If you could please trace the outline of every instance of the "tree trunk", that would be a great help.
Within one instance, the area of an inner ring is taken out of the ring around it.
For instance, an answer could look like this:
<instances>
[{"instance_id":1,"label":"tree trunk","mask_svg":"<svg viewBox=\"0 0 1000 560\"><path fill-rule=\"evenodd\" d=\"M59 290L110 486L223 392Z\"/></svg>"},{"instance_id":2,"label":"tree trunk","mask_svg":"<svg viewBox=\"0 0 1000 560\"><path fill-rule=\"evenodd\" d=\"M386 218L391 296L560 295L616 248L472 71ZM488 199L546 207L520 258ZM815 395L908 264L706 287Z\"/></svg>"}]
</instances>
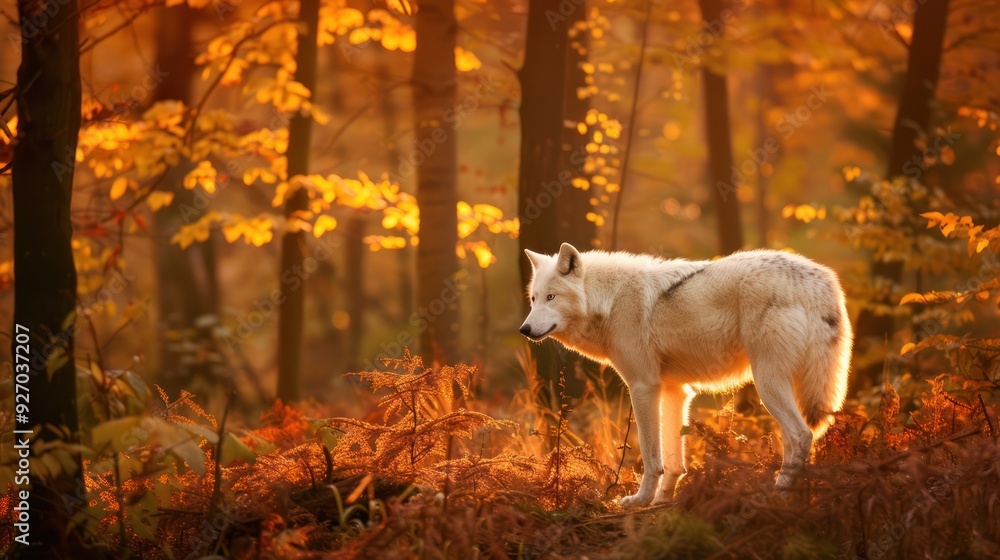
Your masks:
<instances>
[{"instance_id":1,"label":"tree trunk","mask_svg":"<svg viewBox=\"0 0 1000 560\"><path fill-rule=\"evenodd\" d=\"M541 0L530 0L528 9L524 63L518 74L521 87L521 102L519 111L521 131L518 196L520 226L519 247L545 254L557 253L560 243L556 204L563 191L571 187L559 183L560 164L562 155L564 93L567 72L553 72L553 68L564 69L567 62L569 24L565 17L554 18L550 24L547 14L552 12L553 3ZM522 285L526 286L530 280L532 266L525 256L519 254ZM530 307L530 302L524 300L525 313Z\"/></svg>"},{"instance_id":2,"label":"tree trunk","mask_svg":"<svg viewBox=\"0 0 1000 560\"><path fill-rule=\"evenodd\" d=\"M12 356L25 355L15 335L28 331L30 349L27 362L15 361L16 371L29 373L27 387L30 397L27 421L16 424L16 429L36 429L32 453L34 463L41 454L37 444L60 439L69 444L78 442L78 427L74 346L77 279L71 242L73 231L70 215L76 150L81 122L81 87L79 61L79 8L76 0L61 1L54 14L37 16L47 8L47 2L19 0L18 12L21 29L38 29L34 36L24 36L22 58L17 74L18 129L13 154L12 180L14 215L14 319ZM80 454L71 451L72 463L54 480L48 483L32 478L30 547L24 551L23 557L82 557L83 550L76 532L66 535L67 521L85 503Z\"/></svg>"},{"instance_id":3,"label":"tree trunk","mask_svg":"<svg viewBox=\"0 0 1000 560\"><path fill-rule=\"evenodd\" d=\"M285 402L297 401L300 396L300 366L303 338L304 304L305 287L300 277L303 267L306 240L302 231L283 233L281 249L278 350L278 381L277 396ZM305 33L299 35L296 59L296 80L311 92L315 92L317 69L317 34L319 15L319 0L301 0L298 21L305 25ZM289 127L289 143L287 153L287 178L309 173L312 121L312 117L299 112L292 117ZM306 191L300 188L291 195L285 206L285 216L289 217L307 208L308 198Z\"/></svg>"},{"instance_id":4,"label":"tree trunk","mask_svg":"<svg viewBox=\"0 0 1000 560\"><path fill-rule=\"evenodd\" d=\"M518 75L521 86L521 102L519 111L521 131L518 196L520 226L519 248L552 255L558 251L564 235L578 237L583 230L575 227L577 223L566 211L560 212L558 208L576 195L569 181L572 170L563 166L572 156L562 148L566 132L564 117L569 96L567 89L570 78L576 80L575 72L566 66L579 60L569 54L569 30L573 21L586 15L582 6L576 6L571 18L563 17L554 3L541 0L530 0L528 10L524 61ZM550 340L530 347L539 375L550 382L556 381L562 371L567 374L566 394L576 397L581 393L583 384L566 367L572 363L570 353ZM527 286L531 276L531 264L523 254L519 254L522 286ZM530 311L530 303L526 297L523 301L523 313ZM573 118L578 118L579 105L575 104ZM586 242L580 249L589 248Z\"/></svg>"},{"instance_id":5,"label":"tree trunk","mask_svg":"<svg viewBox=\"0 0 1000 560\"><path fill-rule=\"evenodd\" d=\"M456 248L458 240L456 176L457 154L455 131L445 126L445 117L455 104L457 90L455 56L457 25L454 13L455 0L428 0L421 4L416 16L417 47L415 52L412 80L416 151L424 160L417 168L417 200L420 206L421 227L417 255L417 308L424 321L418 325L421 353L441 363L453 362L457 357L459 347L457 290L454 283L459 269Z\"/></svg>"},{"instance_id":6,"label":"tree trunk","mask_svg":"<svg viewBox=\"0 0 1000 560\"><path fill-rule=\"evenodd\" d=\"M915 142L930 126L932 108L939 76L943 42L948 14L948 0L928 0L918 6L913 18L913 32L908 55L907 72L893 129L887 173L889 180L905 175L904 166L915 158L920 161L922 152ZM876 346L882 347L898 326L893 315L875 313L866 307L859 315L856 331L856 351L859 355ZM887 282L897 286L902 280L903 262L898 260L888 261L877 260L871 265L872 282ZM855 369L851 382L852 392L872 384L881 377L883 363L873 363ZM891 296L877 300L872 303L893 306L898 303Z\"/></svg>"},{"instance_id":7,"label":"tree trunk","mask_svg":"<svg viewBox=\"0 0 1000 560\"><path fill-rule=\"evenodd\" d=\"M169 170L162 184L175 195L173 203L156 212L153 217L156 244L155 257L158 285L160 363L158 383L172 396L198 378L213 379L218 362L190 359L196 356L208 356L216 353L211 332L213 325L196 326L198 318L217 314L217 295L214 242L213 238L184 250L169 241L181 226L197 219L202 214L195 203L195 192L182 187L183 176L192 168L185 158L179 165ZM185 5L161 9L156 26L157 67L167 76L153 92L153 102L173 100L189 103L195 72L192 26L199 12Z\"/></svg>"},{"instance_id":8,"label":"tree trunk","mask_svg":"<svg viewBox=\"0 0 1000 560\"><path fill-rule=\"evenodd\" d=\"M577 24L586 21L586 2L584 1L567 16L568 42L565 65L566 76L563 88L563 118L561 149L559 169L568 171L572 177L582 177L590 182L591 176L585 169L586 157L585 148L591 137L579 134L575 126L568 126L566 122L583 122L590 107L589 98L580 98L577 89L587 87L586 76L582 65L589 60L589 34L586 28L579 28ZM598 237L596 224L585 217L594 209L589 200L594 194L592 190L585 191L570 185L563 185L563 193L555 205L558 218L558 228L557 241L570 243L582 251L597 247ZM553 344L558 351L555 355L556 362L548 367L555 371L565 370L566 384L566 394L574 397L582 395L588 375L595 376L600 365L575 353ZM539 364L544 364L540 346L535 356Z\"/></svg>"},{"instance_id":9,"label":"tree trunk","mask_svg":"<svg viewBox=\"0 0 1000 560\"><path fill-rule=\"evenodd\" d=\"M717 74L707 67L702 66L702 82L704 98L703 106L707 139L709 180L716 220L718 241L718 250L721 255L727 255L742 248L743 242L739 203L735 190L736 185L730 185L733 162L730 133L730 124L728 98L726 77ZM699 0L703 22L715 22L721 25L723 8L721 0Z\"/></svg>"}]
</instances>

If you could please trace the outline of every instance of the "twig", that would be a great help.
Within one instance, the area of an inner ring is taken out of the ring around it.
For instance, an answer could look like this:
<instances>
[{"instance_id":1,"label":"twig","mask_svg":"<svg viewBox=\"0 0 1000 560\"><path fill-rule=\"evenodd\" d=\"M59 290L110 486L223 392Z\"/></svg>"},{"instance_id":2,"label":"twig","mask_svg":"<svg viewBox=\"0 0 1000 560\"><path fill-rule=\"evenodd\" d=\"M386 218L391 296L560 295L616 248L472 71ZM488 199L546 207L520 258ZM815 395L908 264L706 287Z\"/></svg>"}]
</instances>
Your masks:
<instances>
[{"instance_id":1,"label":"twig","mask_svg":"<svg viewBox=\"0 0 1000 560\"><path fill-rule=\"evenodd\" d=\"M236 395L236 391L234 387L230 392L218 430L218 435L215 452L214 479L212 495L210 501L207 522L213 525L212 521L218 510L219 503L222 497L222 491L221 487L222 477L222 450L224 439L224 434L226 423ZM220 529L213 549L217 549L221 543L223 531Z\"/></svg>"},{"instance_id":2,"label":"twig","mask_svg":"<svg viewBox=\"0 0 1000 560\"><path fill-rule=\"evenodd\" d=\"M983 414L990 431L990 435L994 440L998 439L992 422L989 415L985 404L981 396L981 394L977 394L977 398L981 407Z\"/></svg>"},{"instance_id":3,"label":"twig","mask_svg":"<svg viewBox=\"0 0 1000 560\"><path fill-rule=\"evenodd\" d=\"M615 200L612 221L613 221L610 245L610 250L615 251L617 247L620 211L628 174L629 164L631 158L636 116L638 107L638 99L645 58L645 53L648 41L648 30L651 19L652 0L646 0L645 19L641 39L635 81L632 94L632 102L626 139L625 154L623 159L618 191Z\"/></svg>"},{"instance_id":4,"label":"twig","mask_svg":"<svg viewBox=\"0 0 1000 560\"><path fill-rule=\"evenodd\" d=\"M80 46L80 54L82 55L96 47L100 43L114 35L119 31L131 25L136 19L145 14L149 7L147 6L142 8L127 18L117 26L113 28L105 34L97 37L91 41L85 40Z\"/></svg>"},{"instance_id":5,"label":"twig","mask_svg":"<svg viewBox=\"0 0 1000 560\"><path fill-rule=\"evenodd\" d=\"M363 106L357 110L349 117L345 121L332 135L330 139L327 143L324 151L331 151L349 127L369 110L381 101L381 97L387 96L390 93L401 86L410 85L409 82L398 82L387 89L380 92L380 97L373 101Z\"/></svg>"},{"instance_id":6,"label":"twig","mask_svg":"<svg viewBox=\"0 0 1000 560\"><path fill-rule=\"evenodd\" d=\"M120 540L119 547L119 551L124 554L125 549L126 551L127 535L125 524L125 507L119 463L119 452L114 450L113 460L113 464L115 471L116 493L116 497L119 507L119 513L118 517L119 525L119 536Z\"/></svg>"},{"instance_id":7,"label":"twig","mask_svg":"<svg viewBox=\"0 0 1000 560\"><path fill-rule=\"evenodd\" d=\"M881 469L901 460L914 453L923 453L946 443L957 441L964 438L981 433L981 429L974 429L965 431L937 441L919 449L909 449L891 457L875 465L875 469Z\"/></svg>"},{"instance_id":8,"label":"twig","mask_svg":"<svg viewBox=\"0 0 1000 560\"><path fill-rule=\"evenodd\" d=\"M102 353L102 346L99 342L95 326L89 311L83 314L88 324L90 334L96 351L98 365L103 373L105 370L105 365Z\"/></svg>"},{"instance_id":9,"label":"twig","mask_svg":"<svg viewBox=\"0 0 1000 560\"><path fill-rule=\"evenodd\" d=\"M616 473L615 481L611 486L617 485L620 479L620 472L623 467L628 447L628 443L627 442L631 427L634 408L630 405L629 413L628 415L627 426L622 447L622 454Z\"/></svg>"},{"instance_id":10,"label":"twig","mask_svg":"<svg viewBox=\"0 0 1000 560\"><path fill-rule=\"evenodd\" d=\"M271 28L284 23L294 23L298 20L292 19L278 19L269 23L260 29L249 34L238 41L233 45L232 50L226 63L214 79L207 88L205 92L193 109L190 127L185 136L185 143L189 145L192 141L197 124L205 105L212 94L220 84L231 66L237 59L240 48L248 41L259 37Z\"/></svg>"}]
</instances>

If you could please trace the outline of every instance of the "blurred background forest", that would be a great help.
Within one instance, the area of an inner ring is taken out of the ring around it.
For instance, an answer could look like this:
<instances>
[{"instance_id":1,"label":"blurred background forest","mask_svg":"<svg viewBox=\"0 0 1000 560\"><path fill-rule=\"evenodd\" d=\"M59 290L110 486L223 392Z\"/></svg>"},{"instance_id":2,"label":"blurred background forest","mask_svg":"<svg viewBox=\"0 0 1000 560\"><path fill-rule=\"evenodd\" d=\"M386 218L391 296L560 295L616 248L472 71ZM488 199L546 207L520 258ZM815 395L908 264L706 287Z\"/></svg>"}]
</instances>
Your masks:
<instances>
[{"instance_id":1,"label":"blurred background forest","mask_svg":"<svg viewBox=\"0 0 1000 560\"><path fill-rule=\"evenodd\" d=\"M829 518L796 520L807 527L759 556L826 546L872 558L871 533L902 515L892 473L909 449L976 437L992 443L963 463L952 450L948 469L990 464L996 454L998 285L1000 158L1000 2L963 0L752 0L515 0L49 1L0 2L7 40L0 50L0 325L27 324L34 336L33 397L40 400L34 477L81 502L44 518L67 533L66 551L86 541L111 557L268 552L391 549L419 554L402 518L419 525L428 555L573 555L553 543L569 534L580 549L606 550L592 522L568 523L553 512L604 516L639 469L626 393L612 373L573 357L551 341L531 346L516 332L526 311L527 248L552 254L560 245L648 253L668 258L708 259L742 249L773 248L799 252L839 271L857 332L849 401L835 445L819 455L837 464L873 461L879 470L863 482L825 471L818 485L863 487L885 500L812 542ZM773 457L772 427L749 390L731 398L704 398L690 437L693 453L742 463L706 463L679 502L697 510L696 489L746 468L744 486L765 478ZM626 535L617 553L655 545L641 532L700 535L662 557L717 554L756 543L760 531L720 532L725 507L693 518L664 514L640 531L601 517L602 528ZM494 541L433 530L396 510L449 507L450 491L481 497L476 477L514 488L540 512L524 521L524 508L453 515L452 527L492 527ZM1 349L5 403L14 400L14 343ZM288 485L247 503L237 489L270 484L276 472ZM994 521L963 544L1000 551ZM955 541L909 542L891 552L948 550ZM323 474L298 478L287 471L312 461ZM3 478L12 477L13 453L5 438ZM331 496L317 489L317 475L334 491L339 509L330 514ZM539 517L568 533L531 532ZM922 510L928 526L960 522ZM944 469L928 451L921 465ZM927 492L910 469L913 493ZM212 538L188 541L204 525ZM398 373L345 376L395 367ZM955 503L961 485L946 478ZM793 523L775 512L766 523Z\"/></svg>"}]
</instances>

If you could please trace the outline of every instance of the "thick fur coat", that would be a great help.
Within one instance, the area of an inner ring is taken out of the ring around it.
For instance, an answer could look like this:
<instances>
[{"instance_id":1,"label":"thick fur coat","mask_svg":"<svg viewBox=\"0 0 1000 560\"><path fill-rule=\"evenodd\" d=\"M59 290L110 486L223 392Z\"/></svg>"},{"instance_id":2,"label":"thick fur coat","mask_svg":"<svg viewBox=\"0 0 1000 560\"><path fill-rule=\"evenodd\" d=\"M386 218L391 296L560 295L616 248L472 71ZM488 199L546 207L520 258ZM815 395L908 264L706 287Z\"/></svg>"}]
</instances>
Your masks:
<instances>
[{"instance_id":1,"label":"thick fur coat","mask_svg":"<svg viewBox=\"0 0 1000 560\"><path fill-rule=\"evenodd\" d=\"M781 426L784 456L776 485L786 489L808 459L813 439L823 433L831 421L831 413L840 410L846 395L852 333L839 280L833 271L800 255L764 250L741 252L713 261L666 260L650 256L616 252L591 251L583 253L564 243L556 256L526 252L534 271L528 291L532 309L519 331L535 341L549 336L583 355L614 367L630 389L644 469L642 481L636 494L621 499L623 507L640 506L672 499L676 483L686 470L682 427L687 421L690 399L695 392L726 392L753 381L762 403Z\"/></svg>"}]
</instances>

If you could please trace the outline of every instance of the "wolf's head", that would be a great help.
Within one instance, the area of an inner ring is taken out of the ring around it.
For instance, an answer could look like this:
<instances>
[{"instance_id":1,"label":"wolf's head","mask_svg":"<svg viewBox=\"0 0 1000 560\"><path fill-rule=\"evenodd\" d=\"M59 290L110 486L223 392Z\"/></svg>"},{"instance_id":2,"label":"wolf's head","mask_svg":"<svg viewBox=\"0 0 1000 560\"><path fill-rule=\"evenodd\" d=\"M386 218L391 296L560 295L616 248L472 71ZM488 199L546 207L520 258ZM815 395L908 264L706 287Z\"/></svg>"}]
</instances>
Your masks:
<instances>
[{"instance_id":1,"label":"wolf's head","mask_svg":"<svg viewBox=\"0 0 1000 560\"><path fill-rule=\"evenodd\" d=\"M550 335L564 332L577 320L585 314L585 308L583 276L584 272L581 256L577 249L567 243L563 243L557 255L553 256L544 255L527 250L525 252L531 263L533 271L531 282L528 288L528 296L531 302L531 311L520 328L520 333L533 340L539 341Z\"/></svg>"}]
</instances>

